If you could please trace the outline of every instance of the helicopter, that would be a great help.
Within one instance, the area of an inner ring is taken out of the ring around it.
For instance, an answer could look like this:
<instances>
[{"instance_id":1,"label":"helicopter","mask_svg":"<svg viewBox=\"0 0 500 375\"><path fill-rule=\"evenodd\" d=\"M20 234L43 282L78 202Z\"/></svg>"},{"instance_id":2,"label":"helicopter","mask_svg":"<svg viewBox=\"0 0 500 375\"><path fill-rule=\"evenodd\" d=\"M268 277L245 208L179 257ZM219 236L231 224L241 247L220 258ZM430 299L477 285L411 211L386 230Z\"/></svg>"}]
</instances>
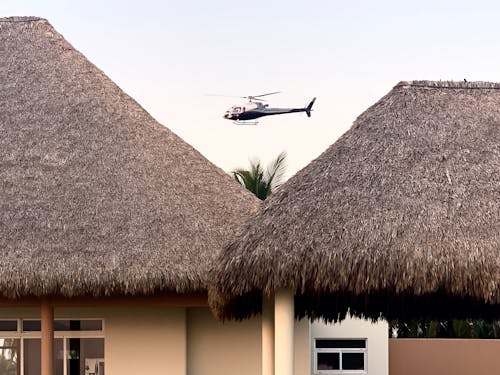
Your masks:
<instances>
[{"instance_id":1,"label":"helicopter","mask_svg":"<svg viewBox=\"0 0 500 375\"><path fill-rule=\"evenodd\" d=\"M265 116L286 114L289 113L305 112L309 118L311 115L312 107L316 99L314 97L306 107L300 108L272 108L267 104L263 104L264 99L260 97L281 93L279 91L264 94L249 96L244 96L240 98L248 99L248 103L241 105L234 105L225 112L223 118L233 121L234 124L239 125L258 125L256 119Z\"/></svg>"}]
</instances>

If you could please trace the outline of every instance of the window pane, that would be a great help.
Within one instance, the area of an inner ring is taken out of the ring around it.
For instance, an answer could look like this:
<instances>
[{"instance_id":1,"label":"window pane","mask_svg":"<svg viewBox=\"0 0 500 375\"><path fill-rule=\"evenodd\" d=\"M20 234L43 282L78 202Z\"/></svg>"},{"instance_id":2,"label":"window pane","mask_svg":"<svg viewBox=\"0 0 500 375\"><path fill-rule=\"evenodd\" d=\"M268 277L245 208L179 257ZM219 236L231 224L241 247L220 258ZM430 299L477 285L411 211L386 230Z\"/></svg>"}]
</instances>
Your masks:
<instances>
[{"instance_id":1,"label":"window pane","mask_svg":"<svg viewBox=\"0 0 500 375\"><path fill-rule=\"evenodd\" d=\"M366 340L362 339L363 340L343 339L316 339L316 348L366 348Z\"/></svg>"},{"instance_id":2,"label":"window pane","mask_svg":"<svg viewBox=\"0 0 500 375\"><path fill-rule=\"evenodd\" d=\"M23 320L22 324L23 328L23 331L40 331L41 329L41 324L40 320Z\"/></svg>"},{"instance_id":3,"label":"window pane","mask_svg":"<svg viewBox=\"0 0 500 375\"><path fill-rule=\"evenodd\" d=\"M86 338L84 339L68 339L67 348L68 346L68 375L104 375L104 338ZM88 368L86 373L84 368Z\"/></svg>"},{"instance_id":4,"label":"window pane","mask_svg":"<svg viewBox=\"0 0 500 375\"><path fill-rule=\"evenodd\" d=\"M24 339L24 375L39 375L41 371L41 339ZM63 375L63 361L64 357L63 350L63 339L54 339L54 375Z\"/></svg>"},{"instance_id":5,"label":"window pane","mask_svg":"<svg viewBox=\"0 0 500 375\"><path fill-rule=\"evenodd\" d=\"M342 353L342 364L343 370L364 370L364 354L362 353L344 353L346 352Z\"/></svg>"},{"instance_id":6,"label":"window pane","mask_svg":"<svg viewBox=\"0 0 500 375\"><path fill-rule=\"evenodd\" d=\"M57 331L102 331L102 320L54 320L54 330Z\"/></svg>"},{"instance_id":7,"label":"window pane","mask_svg":"<svg viewBox=\"0 0 500 375\"><path fill-rule=\"evenodd\" d=\"M340 353L317 353L317 370L339 370L340 368Z\"/></svg>"},{"instance_id":8,"label":"window pane","mask_svg":"<svg viewBox=\"0 0 500 375\"><path fill-rule=\"evenodd\" d=\"M20 345L19 346L20 340L18 339L0 339L0 374L5 375L20 375L19 351Z\"/></svg>"},{"instance_id":9,"label":"window pane","mask_svg":"<svg viewBox=\"0 0 500 375\"><path fill-rule=\"evenodd\" d=\"M54 331L102 331L102 320L54 320ZM23 320L23 331L41 331L41 324L40 320Z\"/></svg>"},{"instance_id":10,"label":"window pane","mask_svg":"<svg viewBox=\"0 0 500 375\"><path fill-rule=\"evenodd\" d=\"M41 371L40 364L41 357L40 348L40 339L24 339L24 356L23 360L24 364L24 371L25 375L39 375Z\"/></svg>"},{"instance_id":11,"label":"window pane","mask_svg":"<svg viewBox=\"0 0 500 375\"><path fill-rule=\"evenodd\" d=\"M17 320L0 320L0 331L17 331Z\"/></svg>"},{"instance_id":12,"label":"window pane","mask_svg":"<svg viewBox=\"0 0 500 375\"><path fill-rule=\"evenodd\" d=\"M55 339L54 342L54 375L63 375L64 373L64 368L63 370L64 362L64 361L63 339Z\"/></svg>"}]
</instances>

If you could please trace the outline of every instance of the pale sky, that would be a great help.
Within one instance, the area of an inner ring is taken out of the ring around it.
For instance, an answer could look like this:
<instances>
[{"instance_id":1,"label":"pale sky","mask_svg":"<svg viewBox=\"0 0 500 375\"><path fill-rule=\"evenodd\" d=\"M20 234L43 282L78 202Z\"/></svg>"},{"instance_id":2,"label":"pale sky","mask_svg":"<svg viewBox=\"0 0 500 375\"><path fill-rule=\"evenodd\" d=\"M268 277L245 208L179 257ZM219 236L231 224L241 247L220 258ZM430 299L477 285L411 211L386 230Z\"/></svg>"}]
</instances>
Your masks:
<instances>
[{"instance_id":1,"label":"pale sky","mask_svg":"<svg viewBox=\"0 0 500 375\"><path fill-rule=\"evenodd\" d=\"M212 0L208 1L110 1L0 0L0 17L27 15L45 17L74 46L147 110L153 117L176 133L224 170L248 166L248 158L256 157L267 163L284 149L288 154L288 176L292 175L321 153L352 125L355 118L402 80L426 79L435 80L479 80L500 82L500 3L493 1L295 1L291 0L261 1ZM230 105L244 103L243 99L205 96L208 94L235 95L255 95L273 91L283 91L278 95L268 97L270 106L305 106L315 95L317 99L311 119L300 113L262 118L256 127L238 127L221 117Z\"/></svg>"}]
</instances>

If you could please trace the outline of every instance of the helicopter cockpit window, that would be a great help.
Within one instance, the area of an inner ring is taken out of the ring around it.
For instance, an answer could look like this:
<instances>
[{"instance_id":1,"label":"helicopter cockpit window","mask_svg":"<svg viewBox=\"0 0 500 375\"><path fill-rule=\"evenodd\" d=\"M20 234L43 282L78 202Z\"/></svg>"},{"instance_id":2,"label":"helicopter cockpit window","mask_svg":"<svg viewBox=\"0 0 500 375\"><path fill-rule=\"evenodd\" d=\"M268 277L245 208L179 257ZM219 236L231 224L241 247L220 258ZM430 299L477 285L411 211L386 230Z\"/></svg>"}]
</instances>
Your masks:
<instances>
[{"instance_id":1,"label":"helicopter cockpit window","mask_svg":"<svg viewBox=\"0 0 500 375\"><path fill-rule=\"evenodd\" d=\"M236 113L240 113L241 111L241 107L234 107L233 112Z\"/></svg>"}]
</instances>

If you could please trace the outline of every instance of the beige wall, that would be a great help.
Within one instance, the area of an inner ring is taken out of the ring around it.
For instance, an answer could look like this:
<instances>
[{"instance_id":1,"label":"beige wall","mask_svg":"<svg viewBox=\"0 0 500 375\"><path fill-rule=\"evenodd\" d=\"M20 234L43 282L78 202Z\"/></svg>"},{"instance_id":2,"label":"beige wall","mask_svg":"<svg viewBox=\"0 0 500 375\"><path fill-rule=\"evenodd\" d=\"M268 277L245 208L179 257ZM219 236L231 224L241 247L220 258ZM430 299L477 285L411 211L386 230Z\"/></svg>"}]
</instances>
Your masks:
<instances>
[{"instance_id":1,"label":"beige wall","mask_svg":"<svg viewBox=\"0 0 500 375\"><path fill-rule=\"evenodd\" d=\"M141 374L153 375L158 374L168 374L177 375L186 373L186 330L185 309L177 308L123 309L107 310L105 316L105 353L106 373L110 375Z\"/></svg>"},{"instance_id":2,"label":"beige wall","mask_svg":"<svg viewBox=\"0 0 500 375\"><path fill-rule=\"evenodd\" d=\"M260 319L252 319L240 322L233 322L219 323L215 319L208 308L189 308L187 314L187 375L253 375L261 373L260 340Z\"/></svg>"},{"instance_id":3,"label":"beige wall","mask_svg":"<svg viewBox=\"0 0 500 375\"><path fill-rule=\"evenodd\" d=\"M241 322L233 322L219 323L213 316L208 308L189 308L187 315L187 339L188 375L256 375L261 373L261 318L257 317ZM304 320L295 323L295 375L309 375L309 323Z\"/></svg>"},{"instance_id":4,"label":"beige wall","mask_svg":"<svg viewBox=\"0 0 500 375\"><path fill-rule=\"evenodd\" d=\"M458 375L491 375L500 373L500 340L453 339L389 339L389 351L390 375L445 375L449 374Z\"/></svg>"},{"instance_id":5,"label":"beige wall","mask_svg":"<svg viewBox=\"0 0 500 375\"><path fill-rule=\"evenodd\" d=\"M177 375L186 373L186 317L184 308L151 307L147 308L136 308L111 307L107 308L60 308L55 310L55 318L104 318L105 352L105 359L106 375L127 375L146 374L150 375L163 374ZM0 309L0 318L39 318L39 310L30 308L22 309Z\"/></svg>"},{"instance_id":6,"label":"beige wall","mask_svg":"<svg viewBox=\"0 0 500 375\"><path fill-rule=\"evenodd\" d=\"M310 331L311 325L308 319L302 319L301 321L295 322L295 364L294 362L295 370L295 375L310 375L311 358L310 343Z\"/></svg>"}]
</instances>

